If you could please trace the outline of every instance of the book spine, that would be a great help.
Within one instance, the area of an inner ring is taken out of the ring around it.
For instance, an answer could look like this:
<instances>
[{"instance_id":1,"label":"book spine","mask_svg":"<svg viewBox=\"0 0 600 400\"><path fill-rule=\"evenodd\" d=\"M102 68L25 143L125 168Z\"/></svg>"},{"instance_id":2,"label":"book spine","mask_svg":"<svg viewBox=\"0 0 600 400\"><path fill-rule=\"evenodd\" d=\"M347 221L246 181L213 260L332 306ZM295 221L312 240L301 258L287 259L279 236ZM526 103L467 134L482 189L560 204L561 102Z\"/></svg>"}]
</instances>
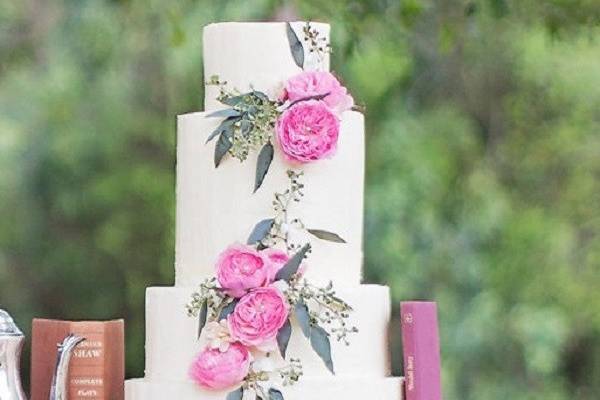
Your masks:
<instances>
[{"instance_id":1,"label":"book spine","mask_svg":"<svg viewBox=\"0 0 600 400\"><path fill-rule=\"evenodd\" d=\"M405 390L406 400L420 400L418 388L416 384L416 357L417 353L415 332L413 307L411 303L401 303L401 324L403 351L404 370L405 380Z\"/></svg>"},{"instance_id":2,"label":"book spine","mask_svg":"<svg viewBox=\"0 0 600 400\"><path fill-rule=\"evenodd\" d=\"M74 400L99 400L109 398L105 390L104 366L106 344L103 326L96 324L77 323L72 325L72 331L86 338L74 351L69 374L69 399Z\"/></svg>"},{"instance_id":3,"label":"book spine","mask_svg":"<svg viewBox=\"0 0 600 400\"><path fill-rule=\"evenodd\" d=\"M401 307L402 331L403 335L406 382L406 394L407 400L441 400L441 366L440 357L439 334L436 302L403 302Z\"/></svg>"}]
</instances>

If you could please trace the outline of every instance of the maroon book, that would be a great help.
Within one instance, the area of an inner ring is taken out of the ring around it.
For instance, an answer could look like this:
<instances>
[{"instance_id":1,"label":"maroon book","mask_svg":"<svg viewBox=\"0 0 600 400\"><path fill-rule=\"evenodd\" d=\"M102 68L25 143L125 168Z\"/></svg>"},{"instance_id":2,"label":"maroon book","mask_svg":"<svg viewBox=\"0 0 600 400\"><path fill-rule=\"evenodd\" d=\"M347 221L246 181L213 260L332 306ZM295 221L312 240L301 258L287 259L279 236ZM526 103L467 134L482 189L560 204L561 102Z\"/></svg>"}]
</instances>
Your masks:
<instances>
[{"instance_id":1,"label":"maroon book","mask_svg":"<svg viewBox=\"0 0 600 400\"><path fill-rule=\"evenodd\" d=\"M439 335L436 302L412 302L401 302L401 322L404 360L405 388L406 400L441 400L441 369Z\"/></svg>"},{"instance_id":2,"label":"maroon book","mask_svg":"<svg viewBox=\"0 0 600 400\"><path fill-rule=\"evenodd\" d=\"M31 388L31 400L48 400L58 351L57 345L62 342L68 334L73 333L86 339L73 350L70 364L68 382L69 400L123 400L124 396L124 321L120 320L103 322L97 321L85 321L79 322L38 319L34 319L32 329Z\"/></svg>"}]
</instances>

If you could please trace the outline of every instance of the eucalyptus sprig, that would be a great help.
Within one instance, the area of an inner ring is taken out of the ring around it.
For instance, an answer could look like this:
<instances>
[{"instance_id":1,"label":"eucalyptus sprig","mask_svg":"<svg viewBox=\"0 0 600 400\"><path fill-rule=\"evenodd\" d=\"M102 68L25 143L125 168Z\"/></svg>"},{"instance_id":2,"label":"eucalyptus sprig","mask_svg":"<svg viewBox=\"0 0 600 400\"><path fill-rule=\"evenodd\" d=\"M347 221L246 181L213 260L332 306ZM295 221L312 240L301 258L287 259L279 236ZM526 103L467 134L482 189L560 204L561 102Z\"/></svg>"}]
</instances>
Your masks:
<instances>
[{"instance_id":1,"label":"eucalyptus sprig","mask_svg":"<svg viewBox=\"0 0 600 400\"><path fill-rule=\"evenodd\" d=\"M273 387L267 388L265 384L273 379L275 375L279 377L283 386L289 386L293 385L299 381L303 374L301 360L292 358L287 365L272 371L255 370L251 367L250 371L239 389L231 393L227 396L227 400L241 400L245 392L249 391L254 392L257 399L264 400L284 400L283 394L277 389Z\"/></svg>"},{"instance_id":2,"label":"eucalyptus sprig","mask_svg":"<svg viewBox=\"0 0 600 400\"><path fill-rule=\"evenodd\" d=\"M296 358L290 358L288 365L277 370L278 374L282 381L282 386L291 386L297 383L303 375L303 369L302 364L300 359Z\"/></svg>"},{"instance_id":3,"label":"eucalyptus sprig","mask_svg":"<svg viewBox=\"0 0 600 400\"><path fill-rule=\"evenodd\" d=\"M309 318L309 322L311 326L322 326L338 341L350 345L348 336L358 332L358 328L349 323L350 313L354 310L351 306L339 297L334 289L332 281L325 287L318 287L303 279L292 283L286 292L286 296L291 304L303 304L307 306Z\"/></svg>"},{"instance_id":4,"label":"eucalyptus sprig","mask_svg":"<svg viewBox=\"0 0 600 400\"><path fill-rule=\"evenodd\" d=\"M198 336L199 338L207 322L215 321L219 321L223 319L232 312L237 301L228 297L217 284L217 280L213 277L200 284L198 290L192 293L192 299L186 306L188 316L198 318L199 323L198 328Z\"/></svg>"},{"instance_id":5,"label":"eucalyptus sprig","mask_svg":"<svg viewBox=\"0 0 600 400\"><path fill-rule=\"evenodd\" d=\"M322 36L318 30L312 26L311 22L307 22L302 28L302 33L300 38L292 26L289 22L286 25L287 36L292 56L296 65L303 69L306 67L305 52L305 47L310 57L311 56L315 55L319 64L323 62L325 55L332 52L332 49L326 37Z\"/></svg>"},{"instance_id":6,"label":"eucalyptus sprig","mask_svg":"<svg viewBox=\"0 0 600 400\"><path fill-rule=\"evenodd\" d=\"M220 80L217 76L213 76L206 84L219 87L218 101L230 107L210 113L206 116L224 118L215 130L208 136L207 143L218 137L217 143L215 147L214 159L215 167L219 166L224 156L228 153L242 162L246 160L250 152L256 149L261 148L256 166L255 191L261 186L272 161L274 152L272 141L276 122L281 112L279 108L282 104L278 101L270 100L266 94L260 91L254 90L244 93L226 90L226 82Z\"/></svg>"},{"instance_id":7,"label":"eucalyptus sprig","mask_svg":"<svg viewBox=\"0 0 600 400\"><path fill-rule=\"evenodd\" d=\"M189 317L197 317L201 311L203 306L205 305L212 310L216 309L221 303L225 297L221 290L217 284L216 278L207 279L199 285L199 289L192 294L192 299L186 306Z\"/></svg>"},{"instance_id":8,"label":"eucalyptus sprig","mask_svg":"<svg viewBox=\"0 0 600 400\"><path fill-rule=\"evenodd\" d=\"M316 53L321 60L326 54L332 53L332 48L330 44L326 38L322 36L318 30L312 26L310 22L306 22L303 28L304 40L307 44L310 53Z\"/></svg>"},{"instance_id":9,"label":"eucalyptus sprig","mask_svg":"<svg viewBox=\"0 0 600 400\"><path fill-rule=\"evenodd\" d=\"M340 243L345 243L345 239L334 233L320 229L307 228L301 220L302 219L292 217L290 211L293 205L300 202L304 196L304 190L305 186L301 179L304 174L302 171L297 172L292 170L288 170L287 174L289 181L289 186L284 192L275 192L272 204L274 213L274 217L262 220L256 224L247 241L248 244L256 244L259 249L277 246L280 243L284 243L289 252L295 252L302 246L291 241L290 230L293 229L303 230L320 239Z\"/></svg>"}]
</instances>

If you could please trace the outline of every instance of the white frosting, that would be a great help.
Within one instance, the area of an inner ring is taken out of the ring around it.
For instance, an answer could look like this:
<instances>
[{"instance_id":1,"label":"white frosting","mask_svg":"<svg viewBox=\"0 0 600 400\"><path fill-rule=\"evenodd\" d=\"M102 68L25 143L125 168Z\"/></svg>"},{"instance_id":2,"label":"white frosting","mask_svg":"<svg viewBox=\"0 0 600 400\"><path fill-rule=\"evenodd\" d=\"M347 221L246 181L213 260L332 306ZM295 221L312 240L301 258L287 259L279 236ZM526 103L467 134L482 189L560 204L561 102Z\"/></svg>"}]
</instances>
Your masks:
<instances>
[{"instance_id":1,"label":"white frosting","mask_svg":"<svg viewBox=\"0 0 600 400\"><path fill-rule=\"evenodd\" d=\"M206 278L214 275L214 265L219 253L235 241L245 242L255 224L261 220L273 216L272 201L275 192L283 192L290 183L285 171L295 167L304 171L305 197L289 211L292 217L300 217L307 227L332 231L342 236L348 243L342 244L329 242L314 238L304 238L312 243L313 250L307 261L309 266L307 278L316 283L325 283L332 279L338 286L352 286L360 283L362 266L363 195L364 177L364 118L361 113L350 111L343 114L337 153L331 158L300 166L291 164L283 159L277 145L273 162L261 188L253 194L257 152L253 152L243 164L228 156L216 170L213 160L215 142L205 143L208 136L220 122L220 118L207 118L204 113L195 113L178 116L176 248L176 286L194 286Z\"/></svg>"},{"instance_id":2,"label":"white frosting","mask_svg":"<svg viewBox=\"0 0 600 400\"><path fill-rule=\"evenodd\" d=\"M192 289L182 288L154 287L147 289L146 322L146 377L153 380L162 380L173 381L186 379L189 366L202 347L197 338L197 319L186 316L185 306L191 298ZM350 335L350 347L338 342L332 338L332 354L337 377L367 377L382 378L389 375L389 365L388 328L390 316L390 306L389 289L383 286L373 285L362 285L351 289L347 288L338 289L339 296L349 303L355 310L351 315L350 323L360 328L358 333ZM288 357L301 358L305 377L331 377L331 373L325 368L323 361L314 352L293 319L293 334L288 347Z\"/></svg>"},{"instance_id":3,"label":"white frosting","mask_svg":"<svg viewBox=\"0 0 600 400\"><path fill-rule=\"evenodd\" d=\"M281 389L286 400L362 400L366 399L389 400L403 400L403 378L388 378L356 377L351 378L331 377L329 378L303 378L299 384ZM125 382L125 398L129 400L163 400L167 399L190 400L224 400L226 393L220 391L214 392L203 390L190 382L159 381L150 379L136 379ZM253 393L249 392L244 396L244 400L255 400Z\"/></svg>"},{"instance_id":4,"label":"white frosting","mask_svg":"<svg viewBox=\"0 0 600 400\"><path fill-rule=\"evenodd\" d=\"M295 63L291 53L286 31L286 24L281 22L267 23L249 23L227 22L213 24L206 26L203 33L204 45L204 76L207 81L211 76L217 75L228 83L228 88L244 92L252 88L263 91L274 98L278 96L283 86L283 82L302 71ZM217 87L207 85L205 95L205 111L223 107L216 99L219 92ZM311 27L317 30L328 42L330 29L328 24L311 23ZM303 40L302 30L303 22L295 22L291 23L300 40ZM329 55L325 54L319 69L329 70ZM307 64L313 64L310 54L305 45L305 58Z\"/></svg>"}]
</instances>

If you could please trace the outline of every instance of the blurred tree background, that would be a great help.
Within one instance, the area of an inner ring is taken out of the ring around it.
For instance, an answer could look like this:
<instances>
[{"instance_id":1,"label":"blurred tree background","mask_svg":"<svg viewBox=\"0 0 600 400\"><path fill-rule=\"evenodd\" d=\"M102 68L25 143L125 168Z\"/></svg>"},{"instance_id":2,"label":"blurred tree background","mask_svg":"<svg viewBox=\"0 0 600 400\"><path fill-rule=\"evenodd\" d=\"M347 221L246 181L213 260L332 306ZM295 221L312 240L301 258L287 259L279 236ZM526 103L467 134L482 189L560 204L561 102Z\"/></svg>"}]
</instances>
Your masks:
<instances>
[{"instance_id":1,"label":"blurred tree background","mask_svg":"<svg viewBox=\"0 0 600 400\"><path fill-rule=\"evenodd\" d=\"M390 284L396 304L402 299L425 298L439 301L443 347L445 399L457 400L596 399L600 398L600 75L600 1L591 0L301 0L291 3L274 0L209 1L205 0L0 0L0 306L9 309L26 331L33 316L69 318L127 318L127 369L129 377L143 374L145 286L173 284L175 115L202 108L201 26L220 20L271 20L295 9L302 18L332 22L333 67L367 109L368 161L366 224L366 281ZM394 371L401 374L398 322L393 323Z\"/></svg>"}]
</instances>

